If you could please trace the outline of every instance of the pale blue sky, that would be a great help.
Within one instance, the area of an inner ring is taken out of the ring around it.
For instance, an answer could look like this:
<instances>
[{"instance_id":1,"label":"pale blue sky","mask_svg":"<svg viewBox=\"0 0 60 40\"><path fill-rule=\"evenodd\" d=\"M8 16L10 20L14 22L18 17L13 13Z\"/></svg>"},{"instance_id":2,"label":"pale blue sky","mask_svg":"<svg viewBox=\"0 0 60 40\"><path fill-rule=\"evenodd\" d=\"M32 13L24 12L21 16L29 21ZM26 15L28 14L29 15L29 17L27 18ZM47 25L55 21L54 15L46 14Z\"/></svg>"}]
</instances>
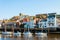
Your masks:
<instances>
[{"instance_id":1,"label":"pale blue sky","mask_svg":"<svg viewBox=\"0 0 60 40\"><path fill-rule=\"evenodd\" d=\"M60 13L60 0L0 0L0 19L1 19L5 18L4 19L10 18L14 16L19 15L19 13L21 13L29 15L33 15L41 13L48 13L55 12Z\"/></svg>"}]
</instances>

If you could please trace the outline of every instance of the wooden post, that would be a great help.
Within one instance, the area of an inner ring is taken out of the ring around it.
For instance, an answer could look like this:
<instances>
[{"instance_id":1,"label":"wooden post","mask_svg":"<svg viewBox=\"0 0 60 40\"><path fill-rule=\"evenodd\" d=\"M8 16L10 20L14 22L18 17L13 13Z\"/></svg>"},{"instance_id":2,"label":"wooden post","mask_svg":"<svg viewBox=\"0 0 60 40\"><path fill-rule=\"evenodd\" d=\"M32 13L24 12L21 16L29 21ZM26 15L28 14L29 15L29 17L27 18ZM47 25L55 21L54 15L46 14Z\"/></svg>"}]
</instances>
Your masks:
<instances>
[{"instance_id":1,"label":"wooden post","mask_svg":"<svg viewBox=\"0 0 60 40\"><path fill-rule=\"evenodd\" d=\"M6 24L4 27L6 33Z\"/></svg>"},{"instance_id":2,"label":"wooden post","mask_svg":"<svg viewBox=\"0 0 60 40\"><path fill-rule=\"evenodd\" d=\"M15 36L13 35L14 33L14 27L12 25L12 30L13 34L11 35Z\"/></svg>"},{"instance_id":3,"label":"wooden post","mask_svg":"<svg viewBox=\"0 0 60 40\"><path fill-rule=\"evenodd\" d=\"M48 27L48 32L49 34L49 30L50 30Z\"/></svg>"}]
</instances>

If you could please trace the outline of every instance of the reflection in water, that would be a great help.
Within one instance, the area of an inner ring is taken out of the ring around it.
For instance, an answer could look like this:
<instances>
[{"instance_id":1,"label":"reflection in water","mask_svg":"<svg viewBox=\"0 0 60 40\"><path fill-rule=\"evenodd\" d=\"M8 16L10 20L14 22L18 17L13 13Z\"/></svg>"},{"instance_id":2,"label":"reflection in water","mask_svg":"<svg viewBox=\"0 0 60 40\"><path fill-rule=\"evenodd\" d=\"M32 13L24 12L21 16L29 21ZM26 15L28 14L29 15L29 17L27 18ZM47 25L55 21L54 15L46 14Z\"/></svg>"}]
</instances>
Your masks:
<instances>
[{"instance_id":1,"label":"reflection in water","mask_svg":"<svg viewBox=\"0 0 60 40\"><path fill-rule=\"evenodd\" d=\"M14 35L10 36L0 34L0 40L60 40L60 34L48 34L48 36L46 37L40 37L36 35L34 35L31 37L24 37L24 35L18 36L12 36Z\"/></svg>"},{"instance_id":2,"label":"reflection in water","mask_svg":"<svg viewBox=\"0 0 60 40\"><path fill-rule=\"evenodd\" d=\"M37 37L47 37L47 33L43 33L39 32L40 33L35 33Z\"/></svg>"},{"instance_id":3,"label":"reflection in water","mask_svg":"<svg viewBox=\"0 0 60 40\"><path fill-rule=\"evenodd\" d=\"M30 32L24 32L23 35L24 33L24 37L32 37L32 33Z\"/></svg>"}]
</instances>

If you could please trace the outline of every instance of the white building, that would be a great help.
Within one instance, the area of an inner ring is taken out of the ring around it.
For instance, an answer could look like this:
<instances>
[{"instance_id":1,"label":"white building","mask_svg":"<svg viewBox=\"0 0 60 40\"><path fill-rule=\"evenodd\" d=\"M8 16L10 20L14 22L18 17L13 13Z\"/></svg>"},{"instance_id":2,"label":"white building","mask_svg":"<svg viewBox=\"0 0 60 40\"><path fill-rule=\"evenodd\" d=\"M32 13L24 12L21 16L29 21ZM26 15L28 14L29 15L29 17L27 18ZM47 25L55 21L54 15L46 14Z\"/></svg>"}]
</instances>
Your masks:
<instances>
[{"instance_id":1,"label":"white building","mask_svg":"<svg viewBox=\"0 0 60 40\"><path fill-rule=\"evenodd\" d=\"M47 18L47 27L56 27L56 13L48 13Z\"/></svg>"},{"instance_id":2,"label":"white building","mask_svg":"<svg viewBox=\"0 0 60 40\"><path fill-rule=\"evenodd\" d=\"M54 28L54 27L58 27L56 26L56 13L40 14L40 15L37 15L37 17L42 17L38 24L39 24L39 28L45 27L44 28L49 28L50 27ZM46 16L47 16L47 17ZM45 18L46 17L46 18Z\"/></svg>"}]
</instances>

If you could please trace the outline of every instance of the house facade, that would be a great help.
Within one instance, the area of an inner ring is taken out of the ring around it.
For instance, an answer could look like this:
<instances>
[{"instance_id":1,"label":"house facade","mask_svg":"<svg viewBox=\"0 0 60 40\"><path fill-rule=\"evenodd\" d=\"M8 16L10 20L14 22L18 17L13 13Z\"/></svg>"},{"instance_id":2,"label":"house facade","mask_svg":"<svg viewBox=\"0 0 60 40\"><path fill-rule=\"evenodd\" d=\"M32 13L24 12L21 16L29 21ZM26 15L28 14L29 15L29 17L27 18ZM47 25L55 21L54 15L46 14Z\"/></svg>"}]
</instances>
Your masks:
<instances>
[{"instance_id":1,"label":"house facade","mask_svg":"<svg viewBox=\"0 0 60 40\"><path fill-rule=\"evenodd\" d=\"M56 26L60 28L60 15L56 15Z\"/></svg>"},{"instance_id":2,"label":"house facade","mask_svg":"<svg viewBox=\"0 0 60 40\"><path fill-rule=\"evenodd\" d=\"M56 27L56 13L48 13L47 18L47 27Z\"/></svg>"}]
</instances>

